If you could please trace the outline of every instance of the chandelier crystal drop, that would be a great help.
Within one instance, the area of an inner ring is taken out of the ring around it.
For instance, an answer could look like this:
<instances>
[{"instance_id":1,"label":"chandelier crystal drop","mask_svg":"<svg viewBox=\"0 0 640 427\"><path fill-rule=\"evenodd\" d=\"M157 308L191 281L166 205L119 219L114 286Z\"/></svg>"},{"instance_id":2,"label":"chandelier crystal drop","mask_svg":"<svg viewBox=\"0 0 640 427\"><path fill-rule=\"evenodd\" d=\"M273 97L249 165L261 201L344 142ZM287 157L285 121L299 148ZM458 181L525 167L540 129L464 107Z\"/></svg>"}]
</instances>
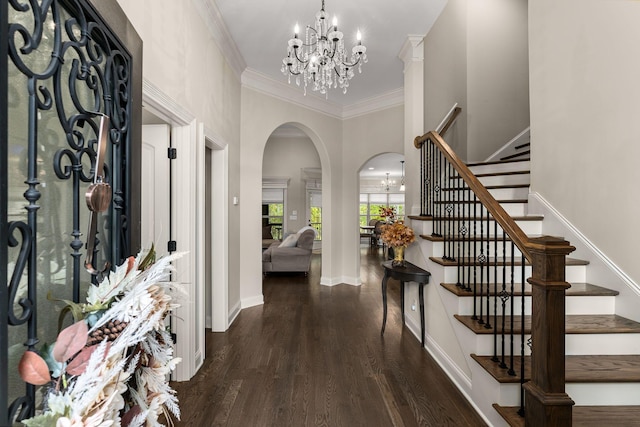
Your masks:
<instances>
[{"instance_id":1,"label":"chandelier crystal drop","mask_svg":"<svg viewBox=\"0 0 640 427\"><path fill-rule=\"evenodd\" d=\"M288 82L291 83L291 76L295 76L296 85L303 84L305 96L308 85L313 91L317 91L328 97L328 91L331 87L336 88L340 87L345 95L349 85L349 81L354 75L354 67L360 74L362 64L368 62L366 54L366 48L361 41L361 32L357 30L357 42L352 48L349 56L344 46L343 33L338 30L337 19L334 15L331 25L329 25L324 0L322 0L322 7L315 17L315 25L306 27L304 41L299 38L299 28L297 23L294 29L294 37L288 41L287 55L283 60L281 70L288 78Z\"/></svg>"}]
</instances>

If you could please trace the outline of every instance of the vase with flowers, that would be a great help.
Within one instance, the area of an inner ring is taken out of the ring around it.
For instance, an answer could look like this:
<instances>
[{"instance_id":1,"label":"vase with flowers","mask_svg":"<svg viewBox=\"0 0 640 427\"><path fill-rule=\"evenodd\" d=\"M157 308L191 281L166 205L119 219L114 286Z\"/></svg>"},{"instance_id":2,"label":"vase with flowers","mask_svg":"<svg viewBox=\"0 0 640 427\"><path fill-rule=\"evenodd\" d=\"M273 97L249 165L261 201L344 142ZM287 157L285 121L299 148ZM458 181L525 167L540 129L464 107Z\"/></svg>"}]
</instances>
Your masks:
<instances>
[{"instance_id":1,"label":"vase with flowers","mask_svg":"<svg viewBox=\"0 0 640 427\"><path fill-rule=\"evenodd\" d=\"M381 239L391 247L393 248L394 256L392 263L393 267L405 266L404 253L405 248L411 243L415 241L415 235L413 230L409 227L405 225L403 221L396 221L392 223L382 226Z\"/></svg>"}]
</instances>

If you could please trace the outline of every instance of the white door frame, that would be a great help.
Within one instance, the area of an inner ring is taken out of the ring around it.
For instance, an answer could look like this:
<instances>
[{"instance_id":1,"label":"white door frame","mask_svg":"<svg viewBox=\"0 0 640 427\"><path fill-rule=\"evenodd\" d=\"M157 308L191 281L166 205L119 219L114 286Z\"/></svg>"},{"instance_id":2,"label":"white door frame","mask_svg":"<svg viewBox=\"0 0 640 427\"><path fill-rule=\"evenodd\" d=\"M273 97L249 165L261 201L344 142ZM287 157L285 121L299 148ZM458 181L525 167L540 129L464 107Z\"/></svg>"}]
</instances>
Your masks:
<instances>
[{"instance_id":1,"label":"white door frame","mask_svg":"<svg viewBox=\"0 0 640 427\"><path fill-rule=\"evenodd\" d=\"M211 193L211 259L205 261L212 266L211 286L212 332L223 332L227 330L231 322L229 318L228 285L228 243L229 239L228 228L228 213L229 207L228 184L228 165L229 149L227 143L210 129L203 127L204 141L205 147L212 150ZM205 157L203 152L201 158Z\"/></svg>"},{"instance_id":2,"label":"white door frame","mask_svg":"<svg viewBox=\"0 0 640 427\"><path fill-rule=\"evenodd\" d=\"M174 197L172 209L172 226L178 252L186 252L185 256L175 262L176 279L184 288L186 295L175 313L174 332L177 336L176 356L182 358L182 362L178 364L174 372L176 381L188 381L198 370L204 358L204 322L201 328L196 327L204 317L204 299L200 295L203 291L203 265L199 257L197 228L198 220L203 218L204 208L201 197L197 194L198 188L197 182L202 166L193 167L199 154L204 158L204 145L199 146L198 141L195 117L147 80L143 78L143 107L171 125L171 145L179 151L174 164L175 171L189 171L189 173L175 173L172 184ZM185 188L194 190L184 192Z\"/></svg>"}]
</instances>

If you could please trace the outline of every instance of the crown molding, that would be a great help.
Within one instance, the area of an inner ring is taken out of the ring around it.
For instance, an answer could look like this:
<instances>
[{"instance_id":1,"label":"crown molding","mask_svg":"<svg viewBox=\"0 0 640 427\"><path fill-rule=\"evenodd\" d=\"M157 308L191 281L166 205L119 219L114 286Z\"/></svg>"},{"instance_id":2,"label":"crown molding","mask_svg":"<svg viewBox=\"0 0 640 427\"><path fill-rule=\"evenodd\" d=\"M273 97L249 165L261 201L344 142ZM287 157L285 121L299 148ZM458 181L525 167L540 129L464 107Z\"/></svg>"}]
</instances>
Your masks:
<instances>
[{"instance_id":1,"label":"crown molding","mask_svg":"<svg viewBox=\"0 0 640 427\"><path fill-rule=\"evenodd\" d=\"M204 21L217 45L222 52L228 63L238 78L240 77L247 66L245 61L230 33L214 0L192 0L199 12L203 15Z\"/></svg>"},{"instance_id":2,"label":"crown molding","mask_svg":"<svg viewBox=\"0 0 640 427\"><path fill-rule=\"evenodd\" d=\"M243 86L288 102L340 119L344 120L398 106L404 104L404 92L402 87L386 93L372 97L344 107L321 98L309 91L305 97L302 89L293 84L288 84L274 79L251 68L246 68L242 75L241 81Z\"/></svg>"},{"instance_id":3,"label":"crown molding","mask_svg":"<svg viewBox=\"0 0 640 427\"><path fill-rule=\"evenodd\" d=\"M262 188L280 189L284 189L288 188L291 178L289 177L262 177Z\"/></svg>"},{"instance_id":4,"label":"crown molding","mask_svg":"<svg viewBox=\"0 0 640 427\"><path fill-rule=\"evenodd\" d=\"M391 91L365 99L356 103L343 108L342 119L349 119L387 109L403 105L404 103L404 90L402 87Z\"/></svg>"},{"instance_id":5,"label":"crown molding","mask_svg":"<svg viewBox=\"0 0 640 427\"><path fill-rule=\"evenodd\" d=\"M405 65L405 71L410 63L424 60L424 52L423 43L425 35L408 35L398 55Z\"/></svg>"},{"instance_id":6,"label":"crown molding","mask_svg":"<svg viewBox=\"0 0 640 427\"><path fill-rule=\"evenodd\" d=\"M242 85L246 87L296 105L308 108L336 118L342 119L342 107L339 105L321 98L311 93L304 94L301 88L294 84L292 85L276 80L251 68L247 67L242 74L241 79Z\"/></svg>"}]
</instances>

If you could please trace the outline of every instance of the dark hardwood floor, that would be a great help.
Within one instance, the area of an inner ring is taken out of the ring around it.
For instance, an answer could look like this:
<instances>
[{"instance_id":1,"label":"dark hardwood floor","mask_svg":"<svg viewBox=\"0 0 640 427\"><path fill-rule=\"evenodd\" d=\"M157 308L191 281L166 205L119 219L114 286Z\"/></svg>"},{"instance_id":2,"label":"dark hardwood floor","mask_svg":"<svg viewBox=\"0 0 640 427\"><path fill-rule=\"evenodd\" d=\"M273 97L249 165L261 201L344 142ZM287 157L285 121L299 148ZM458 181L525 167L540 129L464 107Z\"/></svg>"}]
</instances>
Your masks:
<instances>
[{"instance_id":1,"label":"dark hardwood floor","mask_svg":"<svg viewBox=\"0 0 640 427\"><path fill-rule=\"evenodd\" d=\"M176 426L482 426L486 425L408 329L402 327L399 305L399 282L389 280L389 314L384 338L380 336L382 315L381 284L382 251L362 245L361 286L339 285L332 287L320 286L320 256L315 254L310 275L270 275L263 281L264 305L243 310L227 333L206 333L207 354L203 367L190 382L172 384L178 392L183 418Z\"/></svg>"}]
</instances>

